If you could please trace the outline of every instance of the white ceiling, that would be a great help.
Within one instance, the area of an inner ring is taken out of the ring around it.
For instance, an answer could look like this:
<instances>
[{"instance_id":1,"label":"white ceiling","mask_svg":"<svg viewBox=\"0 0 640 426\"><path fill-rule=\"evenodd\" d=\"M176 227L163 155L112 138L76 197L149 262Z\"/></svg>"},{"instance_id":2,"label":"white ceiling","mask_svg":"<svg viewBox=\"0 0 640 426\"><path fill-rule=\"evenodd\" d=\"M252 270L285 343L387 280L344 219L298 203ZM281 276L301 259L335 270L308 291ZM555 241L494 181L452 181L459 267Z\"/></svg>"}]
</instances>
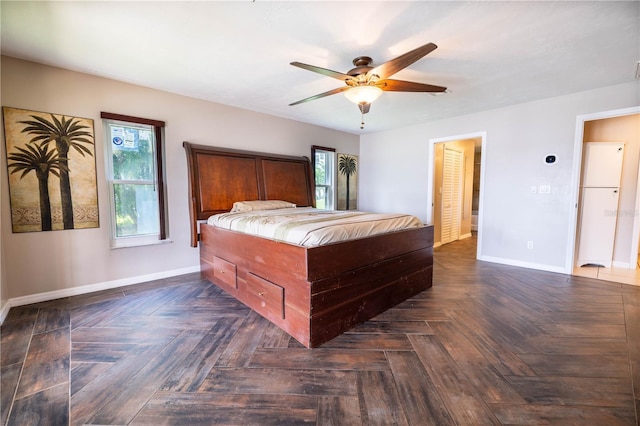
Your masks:
<instances>
[{"instance_id":1,"label":"white ceiling","mask_svg":"<svg viewBox=\"0 0 640 426\"><path fill-rule=\"evenodd\" d=\"M358 134L389 129L554 96L633 81L636 65L640 57L640 2L578 1L491 2L421 1L404 2L316 1L312 2L272 1L121 2L117 1L13 2L1 1L1 53L33 61ZM360 55L372 56L375 66L430 41L439 48L392 78L447 86L450 92L439 96L422 93L385 92L372 106L363 132L359 129L361 118L358 108L339 94L291 107L287 104L341 86L344 82L288 65L293 60L342 72L352 69L352 59Z\"/></svg>"}]
</instances>

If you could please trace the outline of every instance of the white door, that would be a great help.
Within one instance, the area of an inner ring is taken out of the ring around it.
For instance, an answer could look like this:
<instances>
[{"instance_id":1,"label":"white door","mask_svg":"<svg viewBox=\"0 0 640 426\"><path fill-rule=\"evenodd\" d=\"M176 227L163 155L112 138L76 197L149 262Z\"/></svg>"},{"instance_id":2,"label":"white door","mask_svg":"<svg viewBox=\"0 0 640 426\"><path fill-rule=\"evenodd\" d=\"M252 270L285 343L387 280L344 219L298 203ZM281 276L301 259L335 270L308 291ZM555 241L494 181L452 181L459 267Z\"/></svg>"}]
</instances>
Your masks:
<instances>
[{"instance_id":1,"label":"white door","mask_svg":"<svg viewBox=\"0 0 640 426\"><path fill-rule=\"evenodd\" d=\"M624 150L624 143L604 142L587 142L585 145L582 187L616 187L620 186L623 162Z\"/></svg>"},{"instance_id":2,"label":"white door","mask_svg":"<svg viewBox=\"0 0 640 426\"><path fill-rule=\"evenodd\" d=\"M442 190L442 200L441 204L442 208L441 221L441 243L445 244L459 239L460 233L460 224L462 205L463 167L463 153L446 147L444 147Z\"/></svg>"},{"instance_id":3,"label":"white door","mask_svg":"<svg viewBox=\"0 0 640 426\"><path fill-rule=\"evenodd\" d=\"M582 212L580 226L580 237L578 252L578 266L590 264L606 267L611 267L612 261L616 227L619 192L618 188L584 188L582 192Z\"/></svg>"}]
</instances>

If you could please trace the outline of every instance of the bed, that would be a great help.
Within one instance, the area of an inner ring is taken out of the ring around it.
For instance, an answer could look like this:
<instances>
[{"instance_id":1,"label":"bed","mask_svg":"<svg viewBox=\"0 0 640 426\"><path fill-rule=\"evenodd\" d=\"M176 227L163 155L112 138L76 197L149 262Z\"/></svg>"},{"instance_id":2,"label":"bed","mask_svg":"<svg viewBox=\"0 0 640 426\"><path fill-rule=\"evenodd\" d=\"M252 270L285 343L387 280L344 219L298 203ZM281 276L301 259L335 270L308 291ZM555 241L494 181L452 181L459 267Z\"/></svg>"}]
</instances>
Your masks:
<instances>
[{"instance_id":1,"label":"bed","mask_svg":"<svg viewBox=\"0 0 640 426\"><path fill-rule=\"evenodd\" d=\"M294 204L296 209L314 207L314 183L311 164L308 158L220 148L184 142L188 167L191 246L199 247L201 272L204 277L279 327L307 348L316 347L432 286L433 250L433 226L421 226L343 241L308 246L247 234L207 223L212 216L229 213L237 202L257 200L280 200Z\"/></svg>"}]
</instances>

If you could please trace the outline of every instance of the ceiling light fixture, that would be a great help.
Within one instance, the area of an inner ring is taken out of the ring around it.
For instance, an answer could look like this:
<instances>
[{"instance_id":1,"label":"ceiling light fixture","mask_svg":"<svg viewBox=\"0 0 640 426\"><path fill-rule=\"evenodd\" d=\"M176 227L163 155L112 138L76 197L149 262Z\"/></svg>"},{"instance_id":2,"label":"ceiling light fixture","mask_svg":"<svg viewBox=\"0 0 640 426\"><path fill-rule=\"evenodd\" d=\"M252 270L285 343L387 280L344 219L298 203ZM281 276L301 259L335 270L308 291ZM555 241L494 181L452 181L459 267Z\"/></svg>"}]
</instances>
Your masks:
<instances>
[{"instance_id":1,"label":"ceiling light fixture","mask_svg":"<svg viewBox=\"0 0 640 426\"><path fill-rule=\"evenodd\" d=\"M365 104L369 104L373 102L380 97L383 92L381 88L371 85L361 85L352 87L344 92L346 98L353 103L360 105Z\"/></svg>"}]
</instances>

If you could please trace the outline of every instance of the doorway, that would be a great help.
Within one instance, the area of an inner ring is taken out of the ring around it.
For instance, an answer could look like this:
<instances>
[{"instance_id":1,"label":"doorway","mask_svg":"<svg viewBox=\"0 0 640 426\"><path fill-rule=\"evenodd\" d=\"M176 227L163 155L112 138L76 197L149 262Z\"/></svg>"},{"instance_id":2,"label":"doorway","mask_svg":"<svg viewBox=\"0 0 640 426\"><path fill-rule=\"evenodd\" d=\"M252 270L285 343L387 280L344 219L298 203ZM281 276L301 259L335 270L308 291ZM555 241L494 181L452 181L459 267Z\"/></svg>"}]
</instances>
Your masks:
<instances>
[{"instance_id":1,"label":"doorway","mask_svg":"<svg viewBox=\"0 0 640 426\"><path fill-rule=\"evenodd\" d=\"M434 225L434 247L461 239L465 239L474 236L477 243L476 251L479 258L481 251L482 219L482 201L483 163L482 150L485 139L485 133L475 133L430 140L429 152L431 159L428 172L428 184L429 192L428 199L431 204L427 222Z\"/></svg>"},{"instance_id":2,"label":"doorway","mask_svg":"<svg viewBox=\"0 0 640 426\"><path fill-rule=\"evenodd\" d=\"M566 273L628 284L640 284L640 271L637 267L640 238L640 173L640 107L630 108L580 116L577 118L572 180L574 209L573 226L570 230L566 263ZM613 258L610 267L577 267L578 247L580 243L580 230L579 223L581 199L580 194L582 190L580 186L584 166L583 159L586 142L625 142L624 162L620 187L620 201L616 212L617 220Z\"/></svg>"}]
</instances>

